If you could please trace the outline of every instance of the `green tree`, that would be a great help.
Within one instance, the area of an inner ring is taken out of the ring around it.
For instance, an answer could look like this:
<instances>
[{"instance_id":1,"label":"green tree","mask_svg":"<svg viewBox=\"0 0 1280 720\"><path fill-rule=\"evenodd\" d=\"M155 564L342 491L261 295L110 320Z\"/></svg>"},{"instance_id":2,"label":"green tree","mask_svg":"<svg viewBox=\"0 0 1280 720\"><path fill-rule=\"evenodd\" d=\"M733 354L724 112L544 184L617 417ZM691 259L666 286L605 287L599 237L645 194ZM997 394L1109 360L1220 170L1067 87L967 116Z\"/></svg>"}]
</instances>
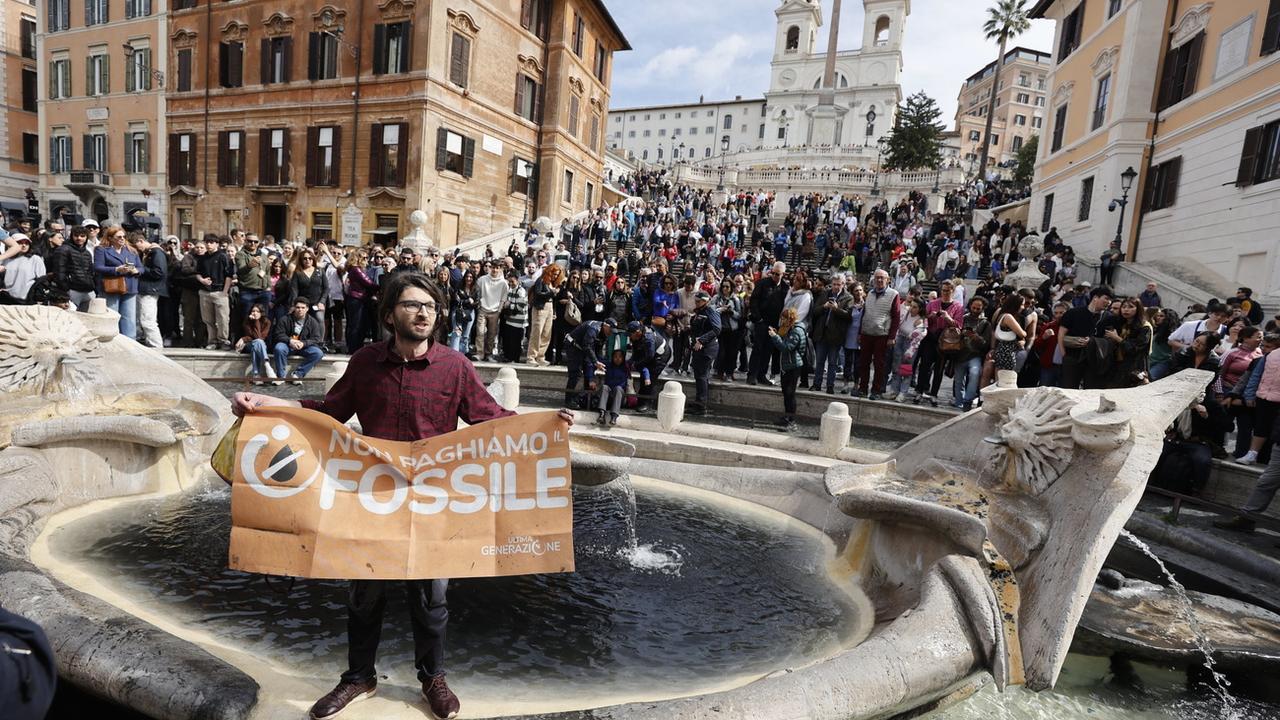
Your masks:
<instances>
[{"instance_id":1,"label":"green tree","mask_svg":"<svg viewBox=\"0 0 1280 720\"><path fill-rule=\"evenodd\" d=\"M941 163L942 134L946 131L944 125L938 121L943 113L934 100L921 91L908 97L898 108L895 123L888 137L883 164L886 169L909 170L937 168Z\"/></svg>"},{"instance_id":2,"label":"green tree","mask_svg":"<svg viewBox=\"0 0 1280 720\"><path fill-rule=\"evenodd\" d=\"M1030 184L1033 180L1034 168L1038 147L1039 135L1034 135L1029 138L1017 152L1016 159L1017 164L1014 174L1014 180L1017 184L1025 186Z\"/></svg>"},{"instance_id":3,"label":"green tree","mask_svg":"<svg viewBox=\"0 0 1280 720\"><path fill-rule=\"evenodd\" d=\"M991 91L986 114L986 124L981 153L978 177L985 180L989 157L993 122L1001 72L1009 41L1026 32L1031 28L1028 13L1025 7L1027 0L997 0L995 5L987 9L988 18L983 27L987 39L999 41L999 51L991 84Z\"/></svg>"}]
</instances>

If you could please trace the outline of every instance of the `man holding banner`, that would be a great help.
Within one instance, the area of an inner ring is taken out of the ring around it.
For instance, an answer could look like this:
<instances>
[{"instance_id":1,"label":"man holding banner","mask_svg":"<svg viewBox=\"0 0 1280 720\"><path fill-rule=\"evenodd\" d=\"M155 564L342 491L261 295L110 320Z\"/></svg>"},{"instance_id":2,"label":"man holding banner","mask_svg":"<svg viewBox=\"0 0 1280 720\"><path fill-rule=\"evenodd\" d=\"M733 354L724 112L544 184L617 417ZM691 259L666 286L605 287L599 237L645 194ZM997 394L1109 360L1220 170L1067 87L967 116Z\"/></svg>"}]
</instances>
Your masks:
<instances>
[{"instance_id":1,"label":"man holding banner","mask_svg":"<svg viewBox=\"0 0 1280 720\"><path fill-rule=\"evenodd\" d=\"M231 409L239 418L265 407L301 407L325 413L341 424L357 416L363 434L380 439L413 442L456 431L459 419L471 425L514 415L493 401L469 360L439 341L447 296L429 277L418 273L398 273L390 279L377 312L380 322L391 332L391 340L367 346L351 357L347 370L323 400L296 402L254 393L235 393ZM375 661L390 580L352 580L348 602L348 667L337 686L313 705L308 716L314 720L333 718L352 702L372 695L376 692ZM444 680L444 638L448 619L446 579L400 580L407 593L414 635L415 664L425 700L436 718L455 718L461 705ZM565 431L573 422L573 414L562 409L559 416Z\"/></svg>"}]
</instances>

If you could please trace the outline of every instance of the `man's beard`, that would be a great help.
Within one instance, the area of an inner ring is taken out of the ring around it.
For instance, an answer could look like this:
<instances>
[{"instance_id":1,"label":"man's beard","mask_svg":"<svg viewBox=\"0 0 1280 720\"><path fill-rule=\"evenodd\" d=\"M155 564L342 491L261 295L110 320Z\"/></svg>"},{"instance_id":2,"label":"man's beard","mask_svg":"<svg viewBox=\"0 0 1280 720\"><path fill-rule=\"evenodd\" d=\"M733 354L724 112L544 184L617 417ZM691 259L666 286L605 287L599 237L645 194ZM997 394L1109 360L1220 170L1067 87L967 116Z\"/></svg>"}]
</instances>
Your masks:
<instances>
[{"instance_id":1,"label":"man's beard","mask_svg":"<svg viewBox=\"0 0 1280 720\"><path fill-rule=\"evenodd\" d=\"M421 330L415 326L416 318L407 319L402 317L396 317L393 322L395 335L397 339L415 342L421 342L429 339L434 329L434 323L427 322L425 330Z\"/></svg>"}]
</instances>

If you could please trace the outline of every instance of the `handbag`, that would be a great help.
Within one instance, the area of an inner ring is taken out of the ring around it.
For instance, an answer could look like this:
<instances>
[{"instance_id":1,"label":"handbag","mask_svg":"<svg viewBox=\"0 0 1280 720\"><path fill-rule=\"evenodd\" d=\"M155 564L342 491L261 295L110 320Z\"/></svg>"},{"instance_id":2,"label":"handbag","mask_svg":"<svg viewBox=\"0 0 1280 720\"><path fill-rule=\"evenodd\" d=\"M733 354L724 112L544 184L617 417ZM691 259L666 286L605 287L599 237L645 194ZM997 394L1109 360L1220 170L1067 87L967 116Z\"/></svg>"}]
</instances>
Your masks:
<instances>
[{"instance_id":1,"label":"handbag","mask_svg":"<svg viewBox=\"0 0 1280 720\"><path fill-rule=\"evenodd\" d=\"M665 316L653 316L651 319L651 326L657 328L661 328L666 327L667 321Z\"/></svg>"},{"instance_id":2,"label":"handbag","mask_svg":"<svg viewBox=\"0 0 1280 720\"><path fill-rule=\"evenodd\" d=\"M569 301L566 305L564 313L564 319L565 323L571 326L578 326L582 321L581 310L575 302Z\"/></svg>"},{"instance_id":3,"label":"handbag","mask_svg":"<svg viewBox=\"0 0 1280 720\"><path fill-rule=\"evenodd\" d=\"M963 336L958 328L954 327L948 327L942 331L938 344L939 351L944 354L952 354L961 352L964 348Z\"/></svg>"},{"instance_id":4,"label":"handbag","mask_svg":"<svg viewBox=\"0 0 1280 720\"><path fill-rule=\"evenodd\" d=\"M122 276L110 276L103 278L102 282L104 293L110 295L122 295L127 294L128 288L126 279Z\"/></svg>"}]
</instances>

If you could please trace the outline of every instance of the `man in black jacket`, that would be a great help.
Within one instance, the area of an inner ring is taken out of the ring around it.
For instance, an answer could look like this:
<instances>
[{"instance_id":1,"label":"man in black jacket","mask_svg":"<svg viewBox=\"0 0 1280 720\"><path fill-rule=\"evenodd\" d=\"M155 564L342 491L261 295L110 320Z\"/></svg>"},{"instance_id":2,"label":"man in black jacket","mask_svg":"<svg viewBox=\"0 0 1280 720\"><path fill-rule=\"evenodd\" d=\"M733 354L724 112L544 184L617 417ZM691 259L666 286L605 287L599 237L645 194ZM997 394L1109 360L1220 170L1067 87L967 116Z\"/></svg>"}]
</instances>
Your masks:
<instances>
[{"instance_id":1,"label":"man in black jacket","mask_svg":"<svg viewBox=\"0 0 1280 720\"><path fill-rule=\"evenodd\" d=\"M762 278L754 287L749 302L750 318L752 322L752 351L749 362L748 385L773 385L767 376L771 360L778 352L769 338L768 331L770 327L777 327L785 302L788 288L783 279L786 269L785 263L780 261L774 263L768 275Z\"/></svg>"},{"instance_id":2,"label":"man in black jacket","mask_svg":"<svg viewBox=\"0 0 1280 720\"><path fill-rule=\"evenodd\" d=\"M691 414L699 415L706 413L711 368L718 354L718 338L722 330L720 311L709 306L710 295L701 289L694 293L694 308L689 321L689 335L692 353L691 366L695 381L695 403L688 409Z\"/></svg>"},{"instance_id":3,"label":"man in black jacket","mask_svg":"<svg viewBox=\"0 0 1280 720\"><path fill-rule=\"evenodd\" d=\"M277 378L287 378L291 384L300 385L300 380L325 356L321 346L324 334L323 327L319 320L308 314L309 307L308 300L304 297L299 297L293 304L290 314L274 324L272 335L274 365ZM301 355L304 359L293 372L286 376L287 359L290 355ZM281 384L281 380L277 380L272 383L276 385Z\"/></svg>"},{"instance_id":4,"label":"man in black jacket","mask_svg":"<svg viewBox=\"0 0 1280 720\"><path fill-rule=\"evenodd\" d=\"M55 250L52 259L52 271L57 285L68 293L71 303L80 311L87 311L89 303L95 296L95 282L92 253L86 246L88 234L86 227L80 226L72 229L71 242L63 244Z\"/></svg>"}]
</instances>

